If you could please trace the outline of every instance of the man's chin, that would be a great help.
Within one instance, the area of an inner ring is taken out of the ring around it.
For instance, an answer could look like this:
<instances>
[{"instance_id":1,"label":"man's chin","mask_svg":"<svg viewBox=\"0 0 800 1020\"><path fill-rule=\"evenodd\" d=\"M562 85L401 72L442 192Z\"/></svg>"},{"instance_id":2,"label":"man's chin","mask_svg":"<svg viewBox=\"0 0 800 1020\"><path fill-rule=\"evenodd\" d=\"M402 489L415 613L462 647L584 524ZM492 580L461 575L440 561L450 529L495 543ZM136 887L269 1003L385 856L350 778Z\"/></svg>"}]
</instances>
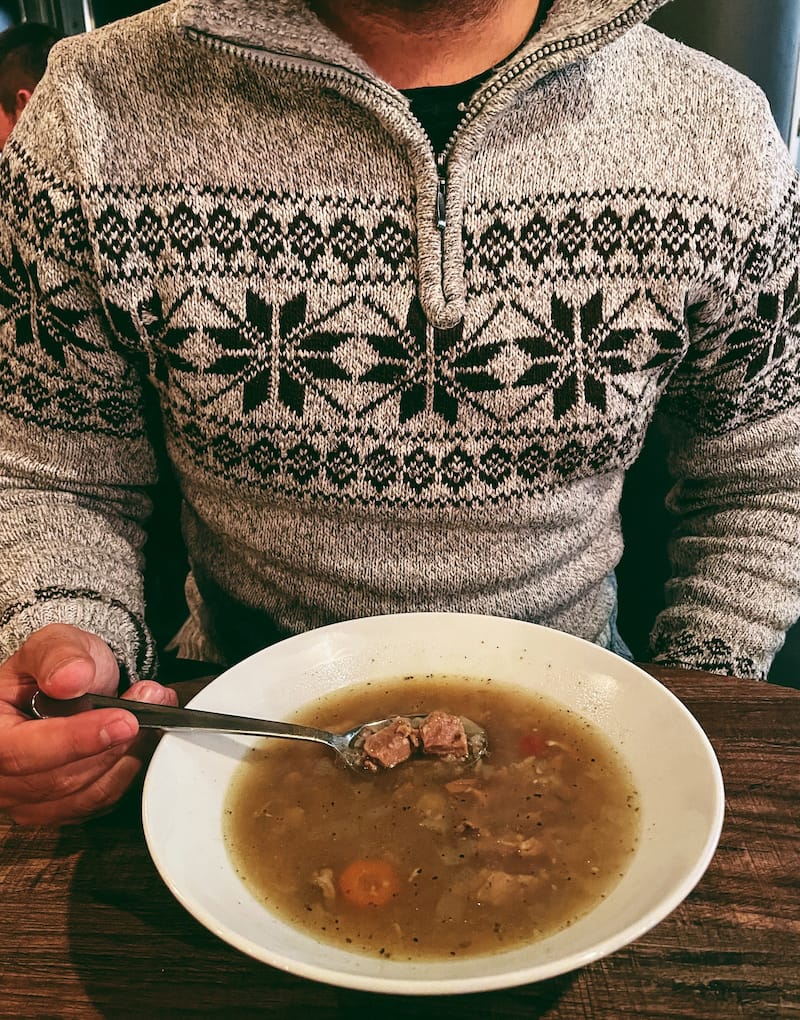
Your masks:
<instances>
[{"instance_id":1,"label":"man's chin","mask_svg":"<svg viewBox=\"0 0 800 1020\"><path fill-rule=\"evenodd\" d=\"M502 6L504 0L359 0L359 6L376 14L401 19L435 15L440 18L446 18L451 27L455 24L465 24L488 16Z\"/></svg>"}]
</instances>

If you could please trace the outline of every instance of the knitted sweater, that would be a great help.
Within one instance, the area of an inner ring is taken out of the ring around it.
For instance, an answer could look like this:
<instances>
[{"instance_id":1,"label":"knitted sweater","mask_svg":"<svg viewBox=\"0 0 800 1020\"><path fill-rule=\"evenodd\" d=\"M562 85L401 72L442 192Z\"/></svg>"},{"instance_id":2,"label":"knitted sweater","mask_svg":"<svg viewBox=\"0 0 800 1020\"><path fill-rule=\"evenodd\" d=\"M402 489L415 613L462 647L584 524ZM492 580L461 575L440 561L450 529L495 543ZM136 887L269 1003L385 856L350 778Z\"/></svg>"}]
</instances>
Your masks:
<instances>
[{"instance_id":1,"label":"knitted sweater","mask_svg":"<svg viewBox=\"0 0 800 1020\"><path fill-rule=\"evenodd\" d=\"M173 0L154 10L60 44L0 163L0 656L9 655L32 630L52 621L70 622L105 637L133 678L154 675L156 653L144 622L141 552L156 464L144 409L145 391L155 389L166 444L182 493L192 618L180 636L184 653L228 663L281 636L345 618L401 611L450 610L514 616L607 644L621 542L618 509L622 481L657 411L669 438L676 528L666 608L653 624L653 658L663 662L762 677L800 607L800 529L798 188L788 156L759 90L724 66L663 37L642 23L661 0L556 0L543 27L477 91L439 165L404 96L381 80L297 0Z\"/></svg>"}]
</instances>

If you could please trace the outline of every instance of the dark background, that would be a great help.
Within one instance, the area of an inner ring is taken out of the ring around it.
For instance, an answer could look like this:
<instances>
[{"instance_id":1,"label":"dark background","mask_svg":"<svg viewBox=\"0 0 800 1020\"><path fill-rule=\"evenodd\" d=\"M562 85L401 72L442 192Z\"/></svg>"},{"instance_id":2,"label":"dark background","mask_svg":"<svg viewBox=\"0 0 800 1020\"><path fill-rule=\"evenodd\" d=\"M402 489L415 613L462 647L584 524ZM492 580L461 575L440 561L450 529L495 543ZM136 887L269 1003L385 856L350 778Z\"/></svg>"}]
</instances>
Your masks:
<instances>
[{"instance_id":1,"label":"dark background","mask_svg":"<svg viewBox=\"0 0 800 1020\"><path fill-rule=\"evenodd\" d=\"M92 0L91 5L94 13L95 25L99 27L111 21L130 16L155 6L155 3L140 2L142 0Z\"/></svg>"}]
</instances>

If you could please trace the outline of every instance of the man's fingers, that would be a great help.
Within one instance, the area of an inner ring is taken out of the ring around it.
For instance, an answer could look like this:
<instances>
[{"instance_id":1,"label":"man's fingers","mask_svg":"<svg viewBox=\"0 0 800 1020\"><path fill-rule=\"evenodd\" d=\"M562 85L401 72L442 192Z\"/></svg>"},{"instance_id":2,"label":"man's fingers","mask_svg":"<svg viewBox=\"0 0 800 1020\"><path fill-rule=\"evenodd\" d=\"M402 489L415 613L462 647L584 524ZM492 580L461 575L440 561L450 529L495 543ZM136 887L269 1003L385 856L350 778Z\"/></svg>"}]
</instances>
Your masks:
<instances>
[{"instance_id":1,"label":"man's fingers","mask_svg":"<svg viewBox=\"0 0 800 1020\"><path fill-rule=\"evenodd\" d=\"M109 749L129 742L138 734L138 723L131 714L120 709L97 709L67 718L57 719L17 721L0 729L0 776L9 777L31 776L100 754Z\"/></svg>"},{"instance_id":2,"label":"man's fingers","mask_svg":"<svg viewBox=\"0 0 800 1020\"><path fill-rule=\"evenodd\" d=\"M35 631L4 667L34 678L40 687L53 697L66 698L76 697L91 689L96 693L111 693L116 690L119 680L119 668L111 649L97 636L71 626L54 624Z\"/></svg>"},{"instance_id":3,"label":"man's fingers","mask_svg":"<svg viewBox=\"0 0 800 1020\"><path fill-rule=\"evenodd\" d=\"M70 717L39 720L30 718L30 700L37 687L56 699L75 697L85 692L112 693L118 688L119 668L109 647L96 636L69 626L52 625L37 632L0 667L0 806L16 821L27 824L56 824L79 821L109 809L129 787L158 737L156 731L142 737L135 716L121 708L92 709ZM134 683L126 694L127 699L170 705L178 704L175 692L150 680Z\"/></svg>"},{"instance_id":4,"label":"man's fingers","mask_svg":"<svg viewBox=\"0 0 800 1020\"><path fill-rule=\"evenodd\" d=\"M7 813L17 824L32 825L75 824L107 811L117 802L134 780L141 767L141 761L134 755L126 754L110 767L104 768L101 775L85 786L60 798L50 800L19 804L9 807Z\"/></svg>"},{"instance_id":5,"label":"man's fingers","mask_svg":"<svg viewBox=\"0 0 800 1020\"><path fill-rule=\"evenodd\" d=\"M59 801L81 791L96 782L125 755L130 753L127 745L121 745L90 757L85 757L59 767L32 774L3 775L0 779L0 809L21 805Z\"/></svg>"},{"instance_id":6,"label":"man's fingers","mask_svg":"<svg viewBox=\"0 0 800 1020\"><path fill-rule=\"evenodd\" d=\"M178 706L178 695L172 688L166 687L154 681L145 680L134 682L122 696L126 699L170 706Z\"/></svg>"},{"instance_id":7,"label":"man's fingers","mask_svg":"<svg viewBox=\"0 0 800 1020\"><path fill-rule=\"evenodd\" d=\"M142 734L136 739L138 727L134 716L120 709L98 709L61 719L15 721L0 726L0 809L8 809L14 818L31 817L33 812L54 820L55 804L70 802L75 818L80 812L73 806L80 803L82 812L92 813L91 804L104 801L105 791L120 796L122 776L135 776L143 759L152 751L153 740L144 739ZM177 704L175 692L152 681L142 681L133 685L129 693L134 700L165 704ZM123 757L130 759L130 767L123 769L119 764ZM42 812L34 812L36 805L42 805Z\"/></svg>"}]
</instances>

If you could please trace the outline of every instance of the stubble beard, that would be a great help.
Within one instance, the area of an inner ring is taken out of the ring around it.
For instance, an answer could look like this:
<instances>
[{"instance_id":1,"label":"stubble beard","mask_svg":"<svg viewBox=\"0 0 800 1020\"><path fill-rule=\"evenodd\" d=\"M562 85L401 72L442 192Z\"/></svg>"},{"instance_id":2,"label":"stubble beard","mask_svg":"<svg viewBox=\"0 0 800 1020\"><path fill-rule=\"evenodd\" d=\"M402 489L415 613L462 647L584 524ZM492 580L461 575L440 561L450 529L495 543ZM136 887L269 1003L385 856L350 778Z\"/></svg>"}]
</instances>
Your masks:
<instances>
[{"instance_id":1,"label":"stubble beard","mask_svg":"<svg viewBox=\"0 0 800 1020\"><path fill-rule=\"evenodd\" d=\"M502 7L505 0L355 0L353 6L378 19L382 18L402 23L410 24L424 18L438 19L440 27L450 29L485 19ZM436 27L436 22L432 21L427 27L433 31Z\"/></svg>"}]
</instances>

